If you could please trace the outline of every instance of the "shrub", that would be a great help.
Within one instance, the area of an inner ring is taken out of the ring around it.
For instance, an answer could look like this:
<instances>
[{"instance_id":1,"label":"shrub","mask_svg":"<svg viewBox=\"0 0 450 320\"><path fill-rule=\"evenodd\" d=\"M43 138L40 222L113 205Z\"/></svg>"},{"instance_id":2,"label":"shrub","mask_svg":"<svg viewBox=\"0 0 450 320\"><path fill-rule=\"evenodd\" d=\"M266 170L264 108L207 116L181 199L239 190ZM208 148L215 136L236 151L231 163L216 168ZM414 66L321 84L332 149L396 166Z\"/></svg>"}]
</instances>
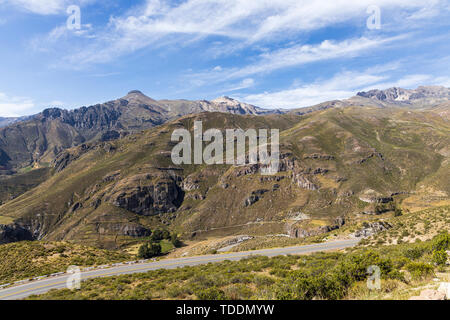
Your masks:
<instances>
[{"instance_id":1,"label":"shrub","mask_svg":"<svg viewBox=\"0 0 450 320\"><path fill-rule=\"evenodd\" d=\"M436 264L438 266L445 266L446 263L448 258L447 253L445 250L435 250L433 253L432 258L432 262Z\"/></svg>"},{"instance_id":2,"label":"shrub","mask_svg":"<svg viewBox=\"0 0 450 320\"><path fill-rule=\"evenodd\" d=\"M420 262L412 262L407 265L406 264L406 269L410 272L413 279L422 279L434 275L434 269L432 265L426 263Z\"/></svg>"},{"instance_id":3,"label":"shrub","mask_svg":"<svg viewBox=\"0 0 450 320\"><path fill-rule=\"evenodd\" d=\"M422 246L421 247L417 246L416 247L408 248L403 252L403 255L407 258L412 260L416 260L423 256L423 255L425 252L426 248Z\"/></svg>"},{"instance_id":4,"label":"shrub","mask_svg":"<svg viewBox=\"0 0 450 320\"><path fill-rule=\"evenodd\" d=\"M403 215L402 210L400 208L396 207L395 206L394 215L396 217L398 217Z\"/></svg>"},{"instance_id":5,"label":"shrub","mask_svg":"<svg viewBox=\"0 0 450 320\"><path fill-rule=\"evenodd\" d=\"M441 233L433 238L432 241L432 247L433 251L448 250L450 247L450 235L447 231L442 233Z\"/></svg>"},{"instance_id":6,"label":"shrub","mask_svg":"<svg viewBox=\"0 0 450 320\"><path fill-rule=\"evenodd\" d=\"M203 289L196 292L195 293L199 300L225 300L226 297L224 292L216 287L210 287L212 288Z\"/></svg>"}]
</instances>

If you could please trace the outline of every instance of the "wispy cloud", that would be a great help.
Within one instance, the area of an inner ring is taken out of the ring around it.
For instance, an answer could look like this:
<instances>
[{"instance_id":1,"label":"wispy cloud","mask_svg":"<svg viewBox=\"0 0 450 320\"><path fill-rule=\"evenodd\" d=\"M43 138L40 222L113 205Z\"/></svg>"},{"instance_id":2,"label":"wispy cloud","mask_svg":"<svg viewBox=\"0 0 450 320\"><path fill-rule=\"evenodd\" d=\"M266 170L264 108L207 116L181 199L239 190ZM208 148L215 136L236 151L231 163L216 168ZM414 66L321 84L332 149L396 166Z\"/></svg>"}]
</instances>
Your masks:
<instances>
[{"instance_id":1,"label":"wispy cloud","mask_svg":"<svg viewBox=\"0 0 450 320\"><path fill-rule=\"evenodd\" d=\"M392 73L401 66L401 62L393 62L387 64L374 66L362 71L346 71L335 74L331 79L321 80L306 84L296 84L293 88L272 92L266 92L236 97L248 103L267 108L285 108L289 109L309 106L328 101L348 98L354 95L359 91L365 91L376 88L379 89L384 89L392 87L415 88L421 85L440 85L448 87L450 82L450 77L446 76L437 77L427 74L414 74L406 75L397 79L392 79Z\"/></svg>"},{"instance_id":2,"label":"wispy cloud","mask_svg":"<svg viewBox=\"0 0 450 320\"><path fill-rule=\"evenodd\" d=\"M96 0L0 0L0 4L10 5L17 8L36 14L45 15L60 14L65 12L70 5L78 5L82 6L95 1Z\"/></svg>"},{"instance_id":3,"label":"wispy cloud","mask_svg":"<svg viewBox=\"0 0 450 320\"><path fill-rule=\"evenodd\" d=\"M34 101L32 99L25 97L19 97L9 96L4 93L0 93L0 116L7 117L15 117L26 114L27 112L31 112L35 105Z\"/></svg>"},{"instance_id":4,"label":"wispy cloud","mask_svg":"<svg viewBox=\"0 0 450 320\"><path fill-rule=\"evenodd\" d=\"M365 19L367 6L375 4L381 6L383 10L410 9L415 12L431 7L418 0L371 0L349 1L345 0L325 1L269 0L250 1L228 0L190 0L179 2L156 0L147 0L144 4L137 6L118 17L111 17L107 26L102 30L96 32L96 39L77 53L68 55L66 59L69 63L86 64L108 62L118 57L149 47L156 48L168 45L183 46L212 36L221 37L228 43L222 46L228 47L229 41L233 41L232 47L242 49L261 43L277 42L290 38L294 34L303 33L348 21Z\"/></svg>"},{"instance_id":5,"label":"wispy cloud","mask_svg":"<svg viewBox=\"0 0 450 320\"><path fill-rule=\"evenodd\" d=\"M246 77L254 75L268 74L276 70L303 65L314 62L340 58L352 58L372 49L383 46L385 49L387 44L406 37L407 35L385 38L375 38L371 39L364 37L353 39L348 39L340 42L327 40L315 45L296 45L274 51L261 54L256 62L240 68L234 68L215 70L194 74L187 76L193 80L207 82L222 82L232 79Z\"/></svg>"}]
</instances>

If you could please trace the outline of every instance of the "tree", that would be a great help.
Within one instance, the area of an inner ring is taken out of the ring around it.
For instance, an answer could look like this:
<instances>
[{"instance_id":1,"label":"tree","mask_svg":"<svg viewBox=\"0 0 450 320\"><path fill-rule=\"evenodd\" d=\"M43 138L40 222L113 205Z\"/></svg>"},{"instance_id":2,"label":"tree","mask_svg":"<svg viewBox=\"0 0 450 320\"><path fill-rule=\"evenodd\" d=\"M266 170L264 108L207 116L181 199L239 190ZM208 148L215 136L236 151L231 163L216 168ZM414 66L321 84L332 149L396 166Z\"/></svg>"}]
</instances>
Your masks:
<instances>
[{"instance_id":1,"label":"tree","mask_svg":"<svg viewBox=\"0 0 450 320\"><path fill-rule=\"evenodd\" d=\"M153 242L157 242L162 240L165 239L170 239L171 237L169 231L165 230L158 229L154 230L152 234L151 239Z\"/></svg>"},{"instance_id":2,"label":"tree","mask_svg":"<svg viewBox=\"0 0 450 320\"><path fill-rule=\"evenodd\" d=\"M151 243L150 245L147 243L145 243L139 248L138 253L138 258L143 259L148 259L157 256L161 254L161 247L160 245L155 243Z\"/></svg>"},{"instance_id":3,"label":"tree","mask_svg":"<svg viewBox=\"0 0 450 320\"><path fill-rule=\"evenodd\" d=\"M153 256L151 257L157 256L161 254L161 245L157 243L152 243L150 246L150 254Z\"/></svg>"},{"instance_id":4,"label":"tree","mask_svg":"<svg viewBox=\"0 0 450 320\"><path fill-rule=\"evenodd\" d=\"M150 254L150 248L148 244L149 243L145 243L139 247L138 254L138 258L143 259L148 259Z\"/></svg>"},{"instance_id":5,"label":"tree","mask_svg":"<svg viewBox=\"0 0 450 320\"><path fill-rule=\"evenodd\" d=\"M181 246L182 244L182 243L177 234L176 233L172 233L171 236L171 241L174 246L175 247L177 248Z\"/></svg>"}]
</instances>

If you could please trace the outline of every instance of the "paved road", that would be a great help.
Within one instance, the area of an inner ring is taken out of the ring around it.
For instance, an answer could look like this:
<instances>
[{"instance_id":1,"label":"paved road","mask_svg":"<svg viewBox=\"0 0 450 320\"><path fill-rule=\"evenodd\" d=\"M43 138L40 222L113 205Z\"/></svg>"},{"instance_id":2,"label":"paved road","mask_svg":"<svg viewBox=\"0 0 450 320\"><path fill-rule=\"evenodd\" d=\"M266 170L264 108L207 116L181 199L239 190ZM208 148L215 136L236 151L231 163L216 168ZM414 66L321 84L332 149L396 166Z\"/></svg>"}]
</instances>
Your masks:
<instances>
[{"instance_id":1,"label":"paved road","mask_svg":"<svg viewBox=\"0 0 450 320\"><path fill-rule=\"evenodd\" d=\"M359 241L358 239L353 239L316 244L281 248L257 250L252 251L200 256L172 259L167 259L155 262L140 263L115 266L103 269L98 269L81 272L81 279L84 280L100 277L117 276L117 275L137 273L160 269L170 269L187 266L192 266L227 260L235 261L256 255L261 255L271 257L280 255L295 254L304 254L322 251L343 249L349 247L355 246ZM69 276L67 273L56 277L46 278L42 280L28 282L1 290L0 291L0 300L13 300L22 299L32 295L45 293L52 289L59 289L66 288L66 282Z\"/></svg>"}]
</instances>

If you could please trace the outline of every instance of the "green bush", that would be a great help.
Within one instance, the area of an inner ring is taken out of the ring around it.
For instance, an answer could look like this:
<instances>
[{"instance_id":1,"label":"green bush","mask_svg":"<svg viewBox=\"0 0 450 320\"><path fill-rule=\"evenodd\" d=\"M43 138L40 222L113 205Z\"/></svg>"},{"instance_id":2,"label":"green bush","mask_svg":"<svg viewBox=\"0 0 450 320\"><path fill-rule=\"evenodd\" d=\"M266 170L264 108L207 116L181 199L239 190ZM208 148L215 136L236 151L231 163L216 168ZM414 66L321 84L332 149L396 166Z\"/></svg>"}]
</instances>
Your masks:
<instances>
[{"instance_id":1,"label":"green bush","mask_svg":"<svg viewBox=\"0 0 450 320\"><path fill-rule=\"evenodd\" d=\"M423 246L415 246L417 247L408 248L404 250L403 255L407 258L411 260L416 260L422 257L426 250L427 249Z\"/></svg>"},{"instance_id":2,"label":"green bush","mask_svg":"<svg viewBox=\"0 0 450 320\"><path fill-rule=\"evenodd\" d=\"M412 262L405 266L405 268L411 273L412 278L418 280L416 279L421 279L429 277L433 275L434 275L434 269L432 265L426 263L420 262Z\"/></svg>"},{"instance_id":3,"label":"green bush","mask_svg":"<svg viewBox=\"0 0 450 320\"><path fill-rule=\"evenodd\" d=\"M210 287L212 288L203 289L196 292L195 293L199 300L225 300L226 296L224 292L216 287Z\"/></svg>"},{"instance_id":4,"label":"green bush","mask_svg":"<svg viewBox=\"0 0 450 320\"><path fill-rule=\"evenodd\" d=\"M447 252L444 250L435 250L433 253L432 258L432 262L436 264L438 266L445 266L446 263L448 258Z\"/></svg>"},{"instance_id":5,"label":"green bush","mask_svg":"<svg viewBox=\"0 0 450 320\"><path fill-rule=\"evenodd\" d=\"M433 251L448 250L450 247L450 235L447 231L442 233L441 233L433 238L432 241L432 247Z\"/></svg>"},{"instance_id":6,"label":"green bush","mask_svg":"<svg viewBox=\"0 0 450 320\"><path fill-rule=\"evenodd\" d=\"M395 206L394 215L396 217L398 217L403 215L402 210L400 208L396 207Z\"/></svg>"}]
</instances>

